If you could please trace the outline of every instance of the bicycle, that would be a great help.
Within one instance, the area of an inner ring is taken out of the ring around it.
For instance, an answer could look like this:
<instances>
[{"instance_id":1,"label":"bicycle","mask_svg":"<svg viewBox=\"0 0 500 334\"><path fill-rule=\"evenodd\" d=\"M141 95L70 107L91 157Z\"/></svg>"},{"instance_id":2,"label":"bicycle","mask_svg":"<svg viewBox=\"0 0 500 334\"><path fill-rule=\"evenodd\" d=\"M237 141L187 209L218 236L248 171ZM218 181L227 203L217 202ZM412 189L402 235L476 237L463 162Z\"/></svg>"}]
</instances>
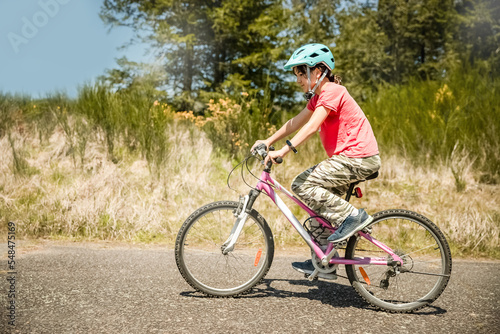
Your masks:
<instances>
[{"instance_id":1,"label":"bicycle","mask_svg":"<svg viewBox=\"0 0 500 334\"><path fill-rule=\"evenodd\" d=\"M228 297L246 294L263 280L272 263L274 254L274 238L266 220L252 207L259 195L264 192L283 213L311 249L312 260L315 270L311 275L305 275L310 280L317 279L319 273L335 273L339 265L345 265L348 280L359 295L367 302L377 308L391 312L411 312L427 306L438 298L447 286L451 273L452 262L450 249L444 235L437 226L424 216L408 210L395 209L378 212L373 215L373 222L363 230L356 233L346 241L336 244L321 245L319 238L325 231L334 232L336 227L313 211L271 177L272 162L264 168L257 184L249 193L238 201L221 201L208 204L194 211L181 226L176 240L175 255L177 266L184 279L196 290L213 297ZM274 190L279 190L309 214L309 218L302 225ZM345 199L349 201L352 195L362 196L357 184L378 177L378 172L364 179L351 183ZM248 168L248 158L255 157L263 161L268 153L264 144L260 144L243 161ZM316 219L320 226L315 229L311 227L311 219ZM344 252L344 257L340 256L339 251Z\"/></svg>"}]
</instances>

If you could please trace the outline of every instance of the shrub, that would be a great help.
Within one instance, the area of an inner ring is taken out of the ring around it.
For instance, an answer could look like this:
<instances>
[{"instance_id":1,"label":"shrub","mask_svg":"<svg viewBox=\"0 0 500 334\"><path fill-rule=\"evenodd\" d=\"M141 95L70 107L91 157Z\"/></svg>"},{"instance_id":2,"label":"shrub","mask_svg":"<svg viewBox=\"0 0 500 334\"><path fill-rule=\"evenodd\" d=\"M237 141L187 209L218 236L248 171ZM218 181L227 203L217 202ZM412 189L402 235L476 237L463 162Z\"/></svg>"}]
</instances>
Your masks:
<instances>
[{"instance_id":1,"label":"shrub","mask_svg":"<svg viewBox=\"0 0 500 334\"><path fill-rule=\"evenodd\" d=\"M189 112L177 113L176 118L188 120L192 122L204 130L217 152L229 154L232 158L244 156L248 153L249 149L257 139L264 139L277 130L275 126L270 124L269 120L272 111L272 107L264 102L260 102L256 99L250 99L246 93L242 93L242 98L238 102L228 97L219 99L218 101L210 100L207 107L206 116L194 116L193 112Z\"/></svg>"}]
</instances>

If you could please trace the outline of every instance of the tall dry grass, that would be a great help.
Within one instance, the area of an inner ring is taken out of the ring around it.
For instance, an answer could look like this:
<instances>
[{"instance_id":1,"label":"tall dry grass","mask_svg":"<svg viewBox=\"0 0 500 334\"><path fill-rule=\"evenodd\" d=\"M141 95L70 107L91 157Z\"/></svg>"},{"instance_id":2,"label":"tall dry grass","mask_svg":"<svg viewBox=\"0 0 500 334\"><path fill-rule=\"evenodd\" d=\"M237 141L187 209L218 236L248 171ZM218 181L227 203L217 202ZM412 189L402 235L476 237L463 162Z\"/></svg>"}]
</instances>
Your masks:
<instances>
[{"instance_id":1,"label":"tall dry grass","mask_svg":"<svg viewBox=\"0 0 500 334\"><path fill-rule=\"evenodd\" d=\"M25 132L13 131L11 136L15 144L14 149L22 155L33 172L24 174L14 173L13 148L6 135L0 141L0 221L17 221L19 236L89 240L100 239L148 242L155 241L172 244L182 222L197 208L209 202L219 200L237 200L239 194L244 194L249 190L241 180L239 170L230 180L237 193L226 187L226 177L232 166L229 158L213 154L212 146L205 133L178 120L170 124L167 130L170 135L166 162L159 177L153 175L146 160L137 152L124 153L117 165L109 160L104 134L98 132L92 141L88 142L83 166L76 168L64 130L59 125L44 145L37 137ZM459 193L456 189L455 179L446 164L436 164L426 168L414 165L402 157L382 155L383 163L380 178L361 184L365 197L352 201L356 207L365 207L371 213L388 208L403 208L419 212L433 220L445 233L452 247L455 256L482 256L499 258L500 211L498 205L500 198L499 186L479 184L469 171L464 175L467 188ZM268 198L261 196L254 206L270 224L279 247L297 246L301 244L300 237ZM287 157L283 165L274 168L273 175L283 185L288 186L295 175L324 158L319 155L311 160L307 158L309 152L316 152L320 146L319 139L315 138L301 149L301 154ZM300 209L282 196L301 220L306 218ZM251 175L244 173L247 183L256 184ZM261 169L259 164L252 164L252 170L256 175ZM1 224L1 235L6 233L5 224Z\"/></svg>"},{"instance_id":2,"label":"tall dry grass","mask_svg":"<svg viewBox=\"0 0 500 334\"><path fill-rule=\"evenodd\" d=\"M67 138L61 127L57 127L47 145L41 146L39 140L26 134L15 133L16 151L22 152L29 166L38 171L30 175L14 173L12 148L6 136L0 142L0 155L5 158L0 161L0 215L2 220L17 220L20 234L26 236L56 237L72 237L90 239L148 240L154 238L170 240L173 236L181 218L196 204L213 197L214 192L208 187L202 189L201 184L207 185L214 180L218 167L211 163L211 146L204 136L198 133L191 137L188 130L178 128L176 124L172 124L170 130L169 163L165 165L161 178L153 176L145 158L141 158L139 154L127 154L117 165L108 159L107 147L100 141L89 141L82 168L75 168ZM194 186L194 180L200 181L200 186Z\"/></svg>"}]
</instances>

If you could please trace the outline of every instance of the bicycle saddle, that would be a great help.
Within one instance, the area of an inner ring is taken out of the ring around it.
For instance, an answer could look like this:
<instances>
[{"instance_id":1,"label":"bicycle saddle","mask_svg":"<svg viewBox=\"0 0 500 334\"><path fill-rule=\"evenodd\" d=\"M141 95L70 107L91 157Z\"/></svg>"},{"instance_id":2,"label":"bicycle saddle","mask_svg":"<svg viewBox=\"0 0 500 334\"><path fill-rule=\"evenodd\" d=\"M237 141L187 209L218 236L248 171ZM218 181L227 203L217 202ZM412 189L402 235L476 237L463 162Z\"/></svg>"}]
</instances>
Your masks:
<instances>
[{"instance_id":1,"label":"bicycle saddle","mask_svg":"<svg viewBox=\"0 0 500 334\"><path fill-rule=\"evenodd\" d=\"M365 180L369 180L377 178L379 176L379 172L378 171L365 178Z\"/></svg>"}]
</instances>

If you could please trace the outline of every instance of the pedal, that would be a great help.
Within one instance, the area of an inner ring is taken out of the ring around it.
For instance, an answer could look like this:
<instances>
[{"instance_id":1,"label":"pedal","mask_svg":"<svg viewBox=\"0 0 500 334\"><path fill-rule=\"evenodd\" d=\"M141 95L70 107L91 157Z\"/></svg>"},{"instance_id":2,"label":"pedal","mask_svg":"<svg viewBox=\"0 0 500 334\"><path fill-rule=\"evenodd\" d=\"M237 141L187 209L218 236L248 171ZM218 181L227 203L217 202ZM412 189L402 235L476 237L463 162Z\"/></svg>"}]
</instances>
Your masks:
<instances>
[{"instance_id":1,"label":"pedal","mask_svg":"<svg viewBox=\"0 0 500 334\"><path fill-rule=\"evenodd\" d=\"M313 273L309 275L308 280L311 281L316 280L318 279L318 275L319 273L318 269L315 269Z\"/></svg>"},{"instance_id":2,"label":"pedal","mask_svg":"<svg viewBox=\"0 0 500 334\"><path fill-rule=\"evenodd\" d=\"M304 274L304 277L309 280L312 281L312 280L317 281L318 279L318 277L317 276L313 278L309 278L312 276L309 274Z\"/></svg>"},{"instance_id":3,"label":"pedal","mask_svg":"<svg viewBox=\"0 0 500 334\"><path fill-rule=\"evenodd\" d=\"M372 229L371 226L369 226L365 228L361 231L366 234L370 234L372 233Z\"/></svg>"},{"instance_id":4,"label":"pedal","mask_svg":"<svg viewBox=\"0 0 500 334\"><path fill-rule=\"evenodd\" d=\"M338 248L346 247L347 245L347 241L345 240L337 243L335 243L333 244L335 249L340 249Z\"/></svg>"}]
</instances>

